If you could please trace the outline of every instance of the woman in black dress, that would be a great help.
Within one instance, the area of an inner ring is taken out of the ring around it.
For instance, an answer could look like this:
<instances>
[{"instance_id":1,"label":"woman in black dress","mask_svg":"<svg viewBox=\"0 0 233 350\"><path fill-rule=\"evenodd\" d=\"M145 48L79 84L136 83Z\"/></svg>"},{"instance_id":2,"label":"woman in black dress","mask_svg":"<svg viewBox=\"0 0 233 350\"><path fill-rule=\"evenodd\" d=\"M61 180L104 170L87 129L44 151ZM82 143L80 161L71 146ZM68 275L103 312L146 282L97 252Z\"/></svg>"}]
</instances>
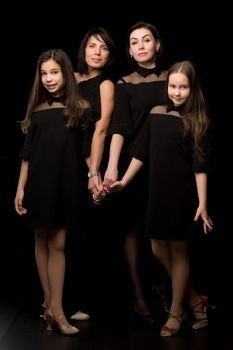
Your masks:
<instances>
[{"instance_id":1,"label":"woman in black dress","mask_svg":"<svg viewBox=\"0 0 233 350\"><path fill-rule=\"evenodd\" d=\"M172 300L168 319L161 331L161 336L171 336L178 332L186 314L185 305L185 299L189 306L195 319L192 328L199 329L204 327L209 323L206 314L206 300L195 292L189 281L189 275L188 239L195 220L202 219L205 233L212 230L213 225L207 211L207 155L206 140L209 121L206 112L205 103L195 67L190 61L185 61L174 64L168 71L168 92L169 102L167 106L157 106L152 109L140 137L140 141L132 152L134 157L121 181L113 185L112 189L121 189L128 184L148 157L149 167L149 192L145 230L146 234L151 240L152 251L161 262L171 277L172 283Z\"/></svg>"},{"instance_id":2,"label":"woman in black dress","mask_svg":"<svg viewBox=\"0 0 233 350\"><path fill-rule=\"evenodd\" d=\"M89 180L88 187L91 193L95 196L103 194L102 183L100 169L102 159L104 154L105 142L114 104L114 100L115 88L114 84L107 74L108 71L115 58L115 45L109 33L105 28L97 27L90 30L86 35L80 45L78 56L78 71L75 76L80 93L85 99L89 101L96 117L96 122L93 130L90 130L90 138L86 145L86 154L88 158L88 165L89 169L88 176Z\"/></svg>"},{"instance_id":3,"label":"woman in black dress","mask_svg":"<svg viewBox=\"0 0 233 350\"><path fill-rule=\"evenodd\" d=\"M96 27L88 31L81 43L78 54L78 72L74 73L80 94L84 98L89 102L93 110L96 122L89 129L85 135L84 146L84 154L87 160L88 168L88 189L93 196L98 196L102 198L105 194L102 184L101 173L101 169L103 169L104 158L108 158L105 154L106 148L106 141L107 131L110 121L114 103L114 98L115 88L114 84L107 74L115 58L115 44L109 32L105 29L101 27ZM88 320L90 317L88 313L79 310L70 317L79 321L84 320ZM81 283L78 285L80 294ZM79 299L77 304L80 304Z\"/></svg>"},{"instance_id":4,"label":"woman in black dress","mask_svg":"<svg viewBox=\"0 0 233 350\"><path fill-rule=\"evenodd\" d=\"M160 36L156 28L152 24L143 22L138 22L129 29L127 37L127 53L129 60L133 64L134 72L120 79L116 87L115 105L109 129L109 132L112 136L108 166L105 174L104 185L106 191L111 191L110 186L118 177L118 173L124 172L128 165L131 159L130 150L132 146L138 143L138 135L145 122L149 112L153 106L165 103L165 83L167 72L162 70L162 64L163 48ZM143 225L146 201L146 188L144 179L146 175L146 170L137 175L120 199L120 206L117 207L118 214L122 221L125 239L124 244L124 250L132 284L134 305L134 309L136 313L145 319L149 317L150 313L144 295L143 289L141 285L139 270L140 235L139 234Z\"/></svg>"},{"instance_id":5,"label":"woman in black dress","mask_svg":"<svg viewBox=\"0 0 233 350\"><path fill-rule=\"evenodd\" d=\"M35 255L38 271L44 294L45 308L46 308L44 318L50 326L56 326L62 334L76 334L79 330L68 323L63 312L62 301L65 267L65 257L64 252L66 236L69 228L77 223L79 210L82 200L80 193L81 186L80 179L80 173L82 157L81 151L82 135L83 126L90 117L92 113L88 103L79 96L70 59L63 50L57 49L47 51L41 54L38 60L35 77L28 103L27 113L22 123L22 131L27 134L26 141L20 153L22 161L15 201L15 209L19 215L26 214L31 223L35 228Z\"/></svg>"}]
</instances>

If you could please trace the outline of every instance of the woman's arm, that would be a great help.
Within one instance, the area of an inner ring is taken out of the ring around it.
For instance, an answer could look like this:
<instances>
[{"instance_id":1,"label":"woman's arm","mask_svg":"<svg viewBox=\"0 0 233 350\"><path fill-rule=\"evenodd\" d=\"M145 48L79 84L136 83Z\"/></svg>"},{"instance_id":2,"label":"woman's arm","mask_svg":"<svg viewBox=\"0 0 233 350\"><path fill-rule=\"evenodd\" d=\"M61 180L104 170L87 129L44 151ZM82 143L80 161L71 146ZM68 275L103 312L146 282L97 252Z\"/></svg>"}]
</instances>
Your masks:
<instances>
[{"instance_id":1,"label":"woman's arm","mask_svg":"<svg viewBox=\"0 0 233 350\"><path fill-rule=\"evenodd\" d=\"M104 187L108 192L110 189L110 185L111 185L117 180L118 176L118 164L120 156L124 141L124 137L122 135L118 134L113 134L112 137L110 146L109 157L108 165L104 176Z\"/></svg>"},{"instance_id":2,"label":"woman's arm","mask_svg":"<svg viewBox=\"0 0 233 350\"><path fill-rule=\"evenodd\" d=\"M91 149L90 161L89 168L89 172L93 174L97 174L98 175L91 176L89 180L88 187L91 193L96 193L101 190L101 179L99 175L99 170L104 150L104 146L108 128L110 122L113 109L114 105L114 99L115 87L113 83L109 80L104 80L100 85L101 112L101 118L96 122L95 129L92 140Z\"/></svg>"}]
</instances>

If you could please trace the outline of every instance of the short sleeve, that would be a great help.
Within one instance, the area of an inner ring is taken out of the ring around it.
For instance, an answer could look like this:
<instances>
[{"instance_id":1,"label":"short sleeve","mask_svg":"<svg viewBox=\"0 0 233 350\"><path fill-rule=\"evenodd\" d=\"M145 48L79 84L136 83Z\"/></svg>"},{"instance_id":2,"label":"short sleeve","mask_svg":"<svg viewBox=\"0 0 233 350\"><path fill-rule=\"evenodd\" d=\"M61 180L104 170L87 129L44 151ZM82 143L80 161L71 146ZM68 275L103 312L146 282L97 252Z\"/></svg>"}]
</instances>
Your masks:
<instances>
[{"instance_id":1,"label":"short sleeve","mask_svg":"<svg viewBox=\"0 0 233 350\"><path fill-rule=\"evenodd\" d=\"M149 124L150 118L147 118L140 131L137 138L137 142L133 143L130 147L129 152L131 156L140 160L144 163L147 159L149 155L149 145L150 139Z\"/></svg>"},{"instance_id":2,"label":"short sleeve","mask_svg":"<svg viewBox=\"0 0 233 350\"><path fill-rule=\"evenodd\" d=\"M116 85L115 96L115 103L113 112L110 124L108 131L108 134L113 135L111 134L131 135L133 134L133 130L130 109L130 97L127 90L127 83L119 83Z\"/></svg>"},{"instance_id":3,"label":"short sleeve","mask_svg":"<svg viewBox=\"0 0 233 350\"><path fill-rule=\"evenodd\" d=\"M193 169L195 173L207 173L209 169L208 163L207 160L203 161L201 161L195 158L193 158Z\"/></svg>"}]
</instances>

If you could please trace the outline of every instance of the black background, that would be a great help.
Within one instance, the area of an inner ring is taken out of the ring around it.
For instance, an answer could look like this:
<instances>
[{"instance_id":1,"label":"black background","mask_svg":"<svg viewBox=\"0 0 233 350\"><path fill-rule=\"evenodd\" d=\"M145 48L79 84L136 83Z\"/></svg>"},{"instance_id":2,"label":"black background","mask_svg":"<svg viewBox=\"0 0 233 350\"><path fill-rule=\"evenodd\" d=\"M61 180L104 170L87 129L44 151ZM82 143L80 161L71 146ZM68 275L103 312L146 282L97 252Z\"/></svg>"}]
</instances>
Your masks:
<instances>
[{"instance_id":1,"label":"black background","mask_svg":"<svg viewBox=\"0 0 233 350\"><path fill-rule=\"evenodd\" d=\"M230 34L230 22L228 22L228 10L223 3L211 7L205 12L203 8L204 4L196 2L178 2L172 5L168 2L163 4L142 2L140 6L129 1L126 5L132 9L125 10L126 3L116 2L102 3L71 4L67 1L60 5L56 2L37 2L26 8L21 5L8 4L9 9L0 15L6 24L1 23L1 62L2 108L0 138L0 159L1 163L0 182L0 214L1 224L0 251L1 275L14 293L18 293L15 287L21 279L23 285L31 276L34 284L34 236L26 226L24 219L17 217L14 211L13 202L16 188L19 165L18 152L24 141L18 123L24 116L28 96L34 76L38 55L45 50L57 47L64 49L70 56L76 69L78 45L86 33L92 26L103 26L111 32L117 47L117 61L114 75L118 77L128 72L128 66L125 57L125 38L128 28L138 20L142 20L153 23L159 29L165 48L165 68L176 61L188 59L196 63L201 75L203 90L213 123L212 162L212 172L210 178L210 212L215 224L215 230L204 242L200 258L195 259L200 269L210 283L214 297L218 292L220 300L223 293L222 286L227 284L231 247L228 243L231 239L230 226L230 207L227 202L231 200L231 176L229 171L231 150L230 126L232 117L226 107L229 103L226 78L230 77L232 64L229 66ZM113 248L109 239L100 241L104 252ZM108 262L103 261L106 255L94 255L94 259L102 260L101 267L108 269ZM107 227L106 231L111 228L112 223L107 221L103 224ZM228 294L229 288L223 291ZM101 228L96 226L97 232ZM103 281L106 276L102 275Z\"/></svg>"}]
</instances>

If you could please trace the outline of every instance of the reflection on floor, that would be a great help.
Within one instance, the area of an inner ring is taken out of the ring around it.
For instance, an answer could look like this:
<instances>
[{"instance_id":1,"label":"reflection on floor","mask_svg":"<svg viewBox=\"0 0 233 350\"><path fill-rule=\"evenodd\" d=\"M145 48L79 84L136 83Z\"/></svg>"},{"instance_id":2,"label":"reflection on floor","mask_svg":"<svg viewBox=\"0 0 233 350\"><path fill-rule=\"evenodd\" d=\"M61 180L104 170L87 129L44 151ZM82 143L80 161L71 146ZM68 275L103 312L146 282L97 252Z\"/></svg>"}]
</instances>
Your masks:
<instances>
[{"instance_id":1,"label":"reflection on floor","mask_svg":"<svg viewBox=\"0 0 233 350\"><path fill-rule=\"evenodd\" d=\"M220 307L209 313L209 327L200 331L193 331L190 326L186 323L179 334L170 338L164 338L159 335L159 331L164 316L158 308L156 317L153 325L146 324L132 316L131 312L125 308L121 311L118 304L118 313L114 307L114 314L109 310L102 308L102 313L98 314L94 312L90 321L80 322L73 323L81 330L78 334L73 336L68 336L62 335L54 331L50 332L46 331L46 325L44 320L39 317L41 311L39 303L36 307L28 297L26 301L21 298L15 301L11 294L1 296L0 309L0 350L23 350L28 349L39 350L49 350L53 349L60 350L66 349L91 350L166 350L170 349L177 350L228 350L233 349L233 345L232 324L228 323L233 321L225 316ZM34 303L39 298L35 297Z\"/></svg>"}]
</instances>

